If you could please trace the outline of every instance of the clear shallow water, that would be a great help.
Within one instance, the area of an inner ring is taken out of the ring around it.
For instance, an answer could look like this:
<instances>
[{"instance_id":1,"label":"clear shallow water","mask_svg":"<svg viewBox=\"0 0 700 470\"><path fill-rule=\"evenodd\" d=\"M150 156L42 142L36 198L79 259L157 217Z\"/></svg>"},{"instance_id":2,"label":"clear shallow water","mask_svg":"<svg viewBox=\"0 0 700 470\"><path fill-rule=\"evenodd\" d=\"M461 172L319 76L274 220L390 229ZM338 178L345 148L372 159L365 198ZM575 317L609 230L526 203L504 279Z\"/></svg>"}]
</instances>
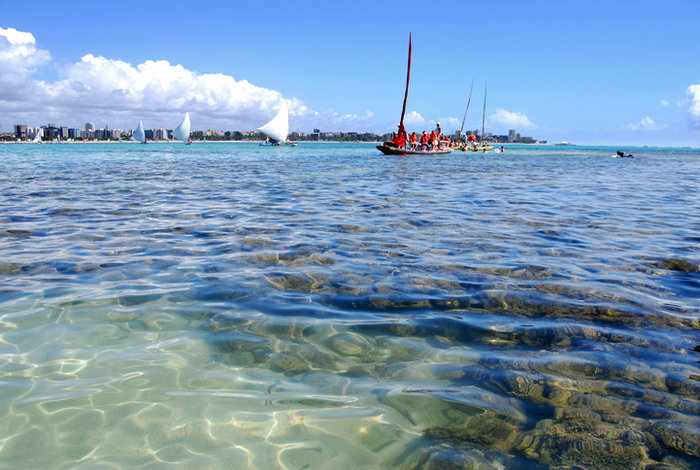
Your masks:
<instances>
[{"instance_id":1,"label":"clear shallow water","mask_svg":"<svg viewBox=\"0 0 700 470\"><path fill-rule=\"evenodd\" d=\"M700 463L700 352L694 350L700 343L700 154L694 150L634 149L637 159L613 159L609 148L516 147L501 155L456 154L437 158L380 158L370 145L304 145L291 149L268 149L246 144L197 144L191 145L0 145L0 468L220 467L225 468L543 468L578 464L585 468L692 468Z\"/></svg>"}]
</instances>

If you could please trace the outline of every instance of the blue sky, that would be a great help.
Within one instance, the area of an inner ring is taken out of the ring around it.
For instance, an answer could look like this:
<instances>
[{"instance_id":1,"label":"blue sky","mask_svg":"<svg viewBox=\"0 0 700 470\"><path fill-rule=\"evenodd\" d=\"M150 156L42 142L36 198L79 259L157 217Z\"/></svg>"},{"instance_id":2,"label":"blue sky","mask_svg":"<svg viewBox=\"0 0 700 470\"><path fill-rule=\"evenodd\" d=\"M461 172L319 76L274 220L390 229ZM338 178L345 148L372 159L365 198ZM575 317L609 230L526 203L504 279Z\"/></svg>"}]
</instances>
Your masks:
<instances>
[{"instance_id":1,"label":"blue sky","mask_svg":"<svg viewBox=\"0 0 700 470\"><path fill-rule=\"evenodd\" d=\"M34 2L31 8L2 0L0 26L33 34L37 48L51 55L29 72L32 80L53 82L76 76L75 64L86 54L136 65L148 60L165 60L201 74L221 73L298 101L297 114L292 116L291 127L305 129L315 125L323 128L389 130L396 124L400 110L408 30L414 35L414 65L409 110L415 112L415 128L428 127L434 119L461 118L469 81L475 78L475 105L470 116L471 127L478 127L483 81L489 81L489 128L500 132L512 126L537 137L586 143L618 143L700 145L700 130L689 86L700 83L699 1L572 1L386 2L352 1L281 2L215 1L180 4L176 2ZM143 114L156 125L166 125L175 111L165 100L151 108L134 100L119 113L84 106L92 95L82 95L76 109L54 97L48 107L52 117L76 120L75 126L94 115L99 126L101 114L114 125L126 125ZM233 90L226 104L211 104L199 117L193 110L193 127L256 127L273 113L272 96L244 96L245 106L230 104L240 96ZM23 110L16 100L0 121L1 127L9 127L8 119L39 119L40 105L33 114Z\"/></svg>"}]
</instances>

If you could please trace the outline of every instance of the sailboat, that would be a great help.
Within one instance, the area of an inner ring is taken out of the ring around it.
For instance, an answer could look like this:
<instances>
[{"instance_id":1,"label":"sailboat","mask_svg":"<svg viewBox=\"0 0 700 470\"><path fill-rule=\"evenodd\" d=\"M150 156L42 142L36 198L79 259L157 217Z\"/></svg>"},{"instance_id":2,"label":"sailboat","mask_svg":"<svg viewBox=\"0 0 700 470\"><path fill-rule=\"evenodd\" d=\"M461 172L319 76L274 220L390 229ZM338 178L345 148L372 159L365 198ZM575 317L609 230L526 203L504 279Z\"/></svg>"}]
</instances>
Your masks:
<instances>
[{"instance_id":1,"label":"sailboat","mask_svg":"<svg viewBox=\"0 0 700 470\"><path fill-rule=\"evenodd\" d=\"M455 150L465 151L467 143L466 142L462 142L463 136L464 127L466 122L466 118L469 110L472 97L474 81L472 78L472 80L463 118L461 125L457 133L458 139L458 144Z\"/></svg>"},{"instance_id":2,"label":"sailboat","mask_svg":"<svg viewBox=\"0 0 700 470\"><path fill-rule=\"evenodd\" d=\"M472 151L479 152L487 152L495 150L492 145L484 140L485 138L485 123L487 96L487 86L485 83L484 92L484 97L482 113L481 141L476 145L471 148Z\"/></svg>"},{"instance_id":3,"label":"sailboat","mask_svg":"<svg viewBox=\"0 0 700 470\"><path fill-rule=\"evenodd\" d=\"M42 128L38 128L35 133L34 137L31 142L34 143L42 143L43 134L43 130Z\"/></svg>"},{"instance_id":4,"label":"sailboat","mask_svg":"<svg viewBox=\"0 0 700 470\"><path fill-rule=\"evenodd\" d=\"M143 144L146 144L146 139L144 127L142 121L139 121L139 124L137 128L133 131L132 136L133 139Z\"/></svg>"},{"instance_id":5,"label":"sailboat","mask_svg":"<svg viewBox=\"0 0 700 470\"><path fill-rule=\"evenodd\" d=\"M193 142L190 137L191 129L191 124L189 112L186 112L184 117L182 121L177 128L173 132L175 139L182 141L189 145Z\"/></svg>"},{"instance_id":6,"label":"sailboat","mask_svg":"<svg viewBox=\"0 0 700 470\"><path fill-rule=\"evenodd\" d=\"M288 145L295 146L296 144L287 142L288 132L289 134L288 107L285 100L282 100L278 111L274 118L266 124L258 129L258 131L264 134L268 139L267 143L260 145L271 145L275 146L284 145Z\"/></svg>"},{"instance_id":7,"label":"sailboat","mask_svg":"<svg viewBox=\"0 0 700 470\"><path fill-rule=\"evenodd\" d=\"M405 155L440 154L450 153L452 149L446 148L429 151L419 150L413 150L397 146L394 142L388 141L376 147L385 155ZM408 60L407 65L407 72L404 96L402 109L399 126L399 133L405 132L404 121L410 82L412 47L412 37L409 32Z\"/></svg>"}]
</instances>

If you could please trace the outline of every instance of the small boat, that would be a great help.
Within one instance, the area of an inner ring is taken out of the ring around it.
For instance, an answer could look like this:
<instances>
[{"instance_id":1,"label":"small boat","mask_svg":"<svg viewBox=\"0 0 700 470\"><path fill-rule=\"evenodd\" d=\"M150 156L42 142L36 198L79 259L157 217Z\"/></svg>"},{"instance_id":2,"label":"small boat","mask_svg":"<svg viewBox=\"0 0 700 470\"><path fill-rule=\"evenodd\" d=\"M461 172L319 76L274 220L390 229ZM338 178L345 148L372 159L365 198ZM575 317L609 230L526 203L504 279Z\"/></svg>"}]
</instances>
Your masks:
<instances>
[{"instance_id":1,"label":"small boat","mask_svg":"<svg viewBox=\"0 0 700 470\"><path fill-rule=\"evenodd\" d=\"M446 154L451 153L452 149L440 147L434 150L415 150L408 148L402 148L393 143L395 142L387 141L382 144L375 147L385 155L400 155L404 156L409 155L429 155ZM404 97L399 127L399 133L405 132L404 121L407 103L408 94L410 82L412 47L412 37L409 32L408 60L407 65L407 72Z\"/></svg>"},{"instance_id":2,"label":"small boat","mask_svg":"<svg viewBox=\"0 0 700 470\"><path fill-rule=\"evenodd\" d=\"M462 122L457 134L460 144L465 143L462 140L463 136L463 132L465 125L467 116L470 106L473 91L474 79L472 79L470 89ZM462 145L458 145L456 148L459 150L464 151L466 146Z\"/></svg>"},{"instance_id":3,"label":"small boat","mask_svg":"<svg viewBox=\"0 0 700 470\"><path fill-rule=\"evenodd\" d=\"M485 153L494 151L494 147L488 142L481 140L481 141L472 145L468 150L475 152L480 152ZM482 112L482 124L480 140L481 139L485 139L485 118L486 114L487 92L487 86L485 83L484 94L484 98Z\"/></svg>"},{"instance_id":4,"label":"small boat","mask_svg":"<svg viewBox=\"0 0 700 470\"><path fill-rule=\"evenodd\" d=\"M184 117L182 121L179 125L173 132L175 139L179 140L186 143L187 145L191 144L190 134L191 130L191 123L190 119L189 112L186 112Z\"/></svg>"},{"instance_id":5,"label":"small boat","mask_svg":"<svg viewBox=\"0 0 700 470\"><path fill-rule=\"evenodd\" d=\"M133 139L143 144L146 144L146 139L144 127L142 121L139 121L139 124L137 128L133 131L132 136Z\"/></svg>"},{"instance_id":6,"label":"small boat","mask_svg":"<svg viewBox=\"0 0 700 470\"><path fill-rule=\"evenodd\" d=\"M257 130L269 138L265 143L259 144L262 146L275 146L286 145L295 146L287 142L288 133L289 133L288 111L288 107L285 100L281 100L280 108L274 118Z\"/></svg>"}]
</instances>

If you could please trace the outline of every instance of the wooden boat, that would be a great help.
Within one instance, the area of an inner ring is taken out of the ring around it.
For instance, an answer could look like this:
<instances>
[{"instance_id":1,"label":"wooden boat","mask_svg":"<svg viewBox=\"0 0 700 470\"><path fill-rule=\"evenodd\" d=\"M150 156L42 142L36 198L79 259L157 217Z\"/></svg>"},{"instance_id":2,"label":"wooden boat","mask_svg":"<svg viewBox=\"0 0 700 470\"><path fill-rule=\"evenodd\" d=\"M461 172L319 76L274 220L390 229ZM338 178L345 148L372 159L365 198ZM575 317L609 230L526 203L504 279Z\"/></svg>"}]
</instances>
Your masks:
<instances>
[{"instance_id":1,"label":"wooden boat","mask_svg":"<svg viewBox=\"0 0 700 470\"><path fill-rule=\"evenodd\" d=\"M414 155L435 155L446 154L451 153L452 149L444 148L436 150L416 150L399 148L391 142L385 142L381 145L376 146L376 148L386 155L399 155L403 156Z\"/></svg>"},{"instance_id":2,"label":"wooden boat","mask_svg":"<svg viewBox=\"0 0 700 470\"><path fill-rule=\"evenodd\" d=\"M388 141L376 147L379 150L385 155L401 155L405 156L412 155L434 155L451 153L451 148L443 148L431 151L421 150L414 150L407 148L400 148L393 142ZM404 123L410 80L412 49L412 37L409 32L408 60L407 67L407 72L404 97L399 127L399 133L405 132Z\"/></svg>"}]
</instances>

